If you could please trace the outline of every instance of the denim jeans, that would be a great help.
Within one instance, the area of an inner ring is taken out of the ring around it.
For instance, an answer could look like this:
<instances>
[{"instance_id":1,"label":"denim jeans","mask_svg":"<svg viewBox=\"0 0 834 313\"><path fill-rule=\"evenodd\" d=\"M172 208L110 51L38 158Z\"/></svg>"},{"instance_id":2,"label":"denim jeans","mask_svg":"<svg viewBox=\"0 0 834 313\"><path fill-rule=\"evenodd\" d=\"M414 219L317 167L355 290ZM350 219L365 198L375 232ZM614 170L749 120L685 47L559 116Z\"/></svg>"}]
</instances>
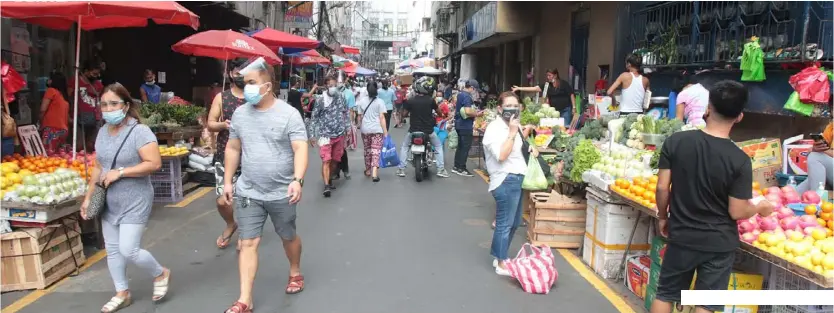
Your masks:
<instances>
[{"instance_id":1,"label":"denim jeans","mask_svg":"<svg viewBox=\"0 0 834 313\"><path fill-rule=\"evenodd\" d=\"M163 273L163 268L149 252L139 247L146 224L126 224L114 225L102 218L101 224L107 256L107 264L117 292L128 290L128 281L126 269L127 262L133 263L143 270L152 275L152 277L157 277Z\"/></svg>"},{"instance_id":2,"label":"denim jeans","mask_svg":"<svg viewBox=\"0 0 834 313\"><path fill-rule=\"evenodd\" d=\"M807 158L807 170L808 174L807 179L797 186L797 191L800 193L810 190L816 190L819 186L820 183L826 184L826 182L834 182L834 164L832 164L832 157L820 152L810 152Z\"/></svg>"},{"instance_id":3,"label":"denim jeans","mask_svg":"<svg viewBox=\"0 0 834 313\"><path fill-rule=\"evenodd\" d=\"M444 168L445 164L444 159L444 151L437 134L433 133L430 136L431 144L437 153L436 162L437 168L440 169ZM407 133L402 143L399 157L400 159L400 164L397 168L404 169L406 166L408 157L410 153L411 139L411 133ZM427 149L426 153L431 153L431 151Z\"/></svg>"},{"instance_id":4,"label":"denim jeans","mask_svg":"<svg viewBox=\"0 0 834 313\"><path fill-rule=\"evenodd\" d=\"M454 167L458 169L466 169L468 155L472 145L473 135L473 130L469 129L470 130L460 130L456 129L458 137L458 147L456 150L454 160Z\"/></svg>"},{"instance_id":5,"label":"denim jeans","mask_svg":"<svg viewBox=\"0 0 834 313\"><path fill-rule=\"evenodd\" d=\"M517 174L508 174L500 186L491 192L496 202L496 223L492 240L491 249L491 255L500 260L509 260L508 251L512 239L520 223L522 216L522 191L521 187L524 176Z\"/></svg>"},{"instance_id":6,"label":"denim jeans","mask_svg":"<svg viewBox=\"0 0 834 313\"><path fill-rule=\"evenodd\" d=\"M569 127L572 121L573 110L573 106L570 106L561 110L560 111L560 116L564 118L565 128Z\"/></svg>"}]
</instances>

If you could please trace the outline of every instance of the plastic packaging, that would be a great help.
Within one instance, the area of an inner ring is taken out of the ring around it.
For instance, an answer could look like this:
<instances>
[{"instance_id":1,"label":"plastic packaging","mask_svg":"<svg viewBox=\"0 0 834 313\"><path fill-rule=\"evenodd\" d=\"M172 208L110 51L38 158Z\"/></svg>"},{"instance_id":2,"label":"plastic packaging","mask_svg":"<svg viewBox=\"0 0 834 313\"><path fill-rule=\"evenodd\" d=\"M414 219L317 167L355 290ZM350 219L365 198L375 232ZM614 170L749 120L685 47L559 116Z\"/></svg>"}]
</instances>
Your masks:
<instances>
[{"instance_id":1,"label":"plastic packaging","mask_svg":"<svg viewBox=\"0 0 834 313\"><path fill-rule=\"evenodd\" d=\"M820 182L816 191L821 200L821 202L826 201L828 201L829 197L828 192L825 188L825 184L824 182Z\"/></svg>"}]
</instances>

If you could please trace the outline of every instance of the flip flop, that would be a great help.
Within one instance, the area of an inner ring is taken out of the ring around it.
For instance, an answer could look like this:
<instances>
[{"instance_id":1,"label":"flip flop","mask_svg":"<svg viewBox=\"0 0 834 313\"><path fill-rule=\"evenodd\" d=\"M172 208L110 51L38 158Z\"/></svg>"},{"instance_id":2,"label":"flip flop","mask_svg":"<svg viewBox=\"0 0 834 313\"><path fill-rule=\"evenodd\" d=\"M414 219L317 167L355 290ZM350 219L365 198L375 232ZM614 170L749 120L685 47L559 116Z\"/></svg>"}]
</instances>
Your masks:
<instances>
[{"instance_id":1,"label":"flip flop","mask_svg":"<svg viewBox=\"0 0 834 313\"><path fill-rule=\"evenodd\" d=\"M298 275L296 276L290 276L285 291L288 294L296 294L302 292L304 288L304 279L303 275ZM297 290L293 291L290 291L290 288L294 288Z\"/></svg>"},{"instance_id":2,"label":"flip flop","mask_svg":"<svg viewBox=\"0 0 834 313\"><path fill-rule=\"evenodd\" d=\"M221 243L216 245L219 249L223 249L227 248L230 243L230 238L234 235L238 228L238 226L235 226L232 230L227 237L222 237L223 233L217 238L221 239Z\"/></svg>"}]
</instances>

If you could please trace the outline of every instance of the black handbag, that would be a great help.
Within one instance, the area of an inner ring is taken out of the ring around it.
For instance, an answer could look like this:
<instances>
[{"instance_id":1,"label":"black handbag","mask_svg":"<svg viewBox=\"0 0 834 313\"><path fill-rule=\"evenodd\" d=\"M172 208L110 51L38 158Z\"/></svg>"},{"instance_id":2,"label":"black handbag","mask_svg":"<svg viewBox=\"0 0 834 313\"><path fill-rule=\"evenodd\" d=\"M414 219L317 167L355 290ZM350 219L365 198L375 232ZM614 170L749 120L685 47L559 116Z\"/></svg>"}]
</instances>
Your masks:
<instances>
[{"instance_id":1,"label":"black handbag","mask_svg":"<svg viewBox=\"0 0 834 313\"><path fill-rule=\"evenodd\" d=\"M86 212L87 219L91 219L96 217L103 211L106 206L106 196L107 188L99 181L94 186ZM138 124L138 123L132 126L123 140L114 156L110 169L115 167L117 158L120 152L133 130Z\"/></svg>"}]
</instances>

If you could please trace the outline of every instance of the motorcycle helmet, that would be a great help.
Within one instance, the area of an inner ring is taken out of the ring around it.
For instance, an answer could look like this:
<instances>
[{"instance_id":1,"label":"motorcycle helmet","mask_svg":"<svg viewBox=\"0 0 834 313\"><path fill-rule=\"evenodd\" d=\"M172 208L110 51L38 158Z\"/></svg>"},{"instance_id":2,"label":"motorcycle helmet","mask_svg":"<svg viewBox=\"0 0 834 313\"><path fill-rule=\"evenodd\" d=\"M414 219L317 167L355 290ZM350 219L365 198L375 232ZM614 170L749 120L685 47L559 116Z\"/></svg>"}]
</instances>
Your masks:
<instances>
[{"instance_id":1,"label":"motorcycle helmet","mask_svg":"<svg viewBox=\"0 0 834 313\"><path fill-rule=\"evenodd\" d=\"M412 86L415 92L420 95L432 95L435 89L435 82L434 78L427 76L423 76L418 79L414 82Z\"/></svg>"}]
</instances>

